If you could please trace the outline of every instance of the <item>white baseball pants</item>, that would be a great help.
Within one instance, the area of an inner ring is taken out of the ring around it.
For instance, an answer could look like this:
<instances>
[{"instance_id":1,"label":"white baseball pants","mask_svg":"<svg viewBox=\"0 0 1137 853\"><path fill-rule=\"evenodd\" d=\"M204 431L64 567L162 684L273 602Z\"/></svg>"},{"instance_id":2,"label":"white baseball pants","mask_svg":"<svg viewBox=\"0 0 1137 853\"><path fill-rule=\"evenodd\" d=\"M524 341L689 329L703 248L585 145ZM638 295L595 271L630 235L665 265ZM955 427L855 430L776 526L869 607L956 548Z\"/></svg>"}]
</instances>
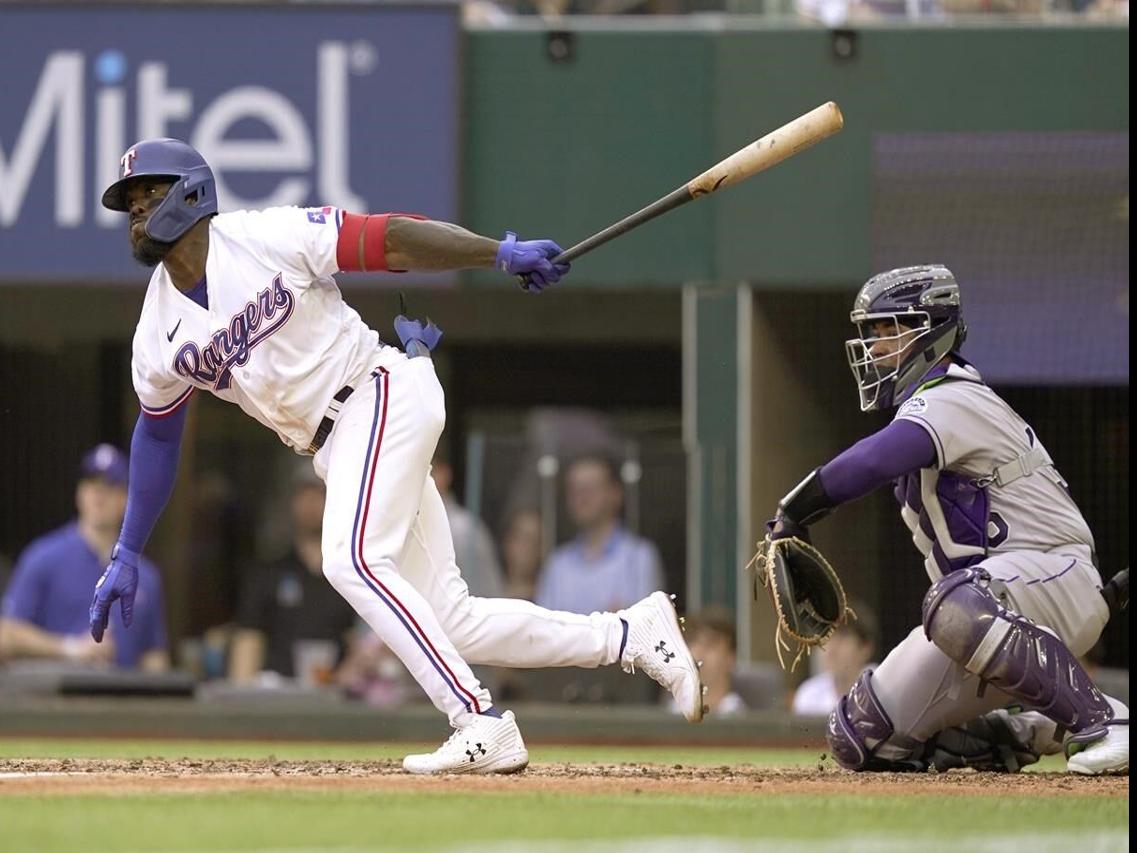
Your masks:
<instances>
[{"instance_id":1,"label":"white baseball pants","mask_svg":"<svg viewBox=\"0 0 1137 853\"><path fill-rule=\"evenodd\" d=\"M613 613L583 615L546 610L524 600L471 597L457 565L444 505L429 473L429 465L445 422L444 395L430 358L409 359L391 348L383 349L383 366L345 402L328 440L314 458L314 467L328 487L323 529L323 569L330 582L404 664L437 707L456 725L491 706L493 700L466 663L521 668L561 666L595 667L616 662L622 637L621 620Z\"/></svg>"}]
</instances>

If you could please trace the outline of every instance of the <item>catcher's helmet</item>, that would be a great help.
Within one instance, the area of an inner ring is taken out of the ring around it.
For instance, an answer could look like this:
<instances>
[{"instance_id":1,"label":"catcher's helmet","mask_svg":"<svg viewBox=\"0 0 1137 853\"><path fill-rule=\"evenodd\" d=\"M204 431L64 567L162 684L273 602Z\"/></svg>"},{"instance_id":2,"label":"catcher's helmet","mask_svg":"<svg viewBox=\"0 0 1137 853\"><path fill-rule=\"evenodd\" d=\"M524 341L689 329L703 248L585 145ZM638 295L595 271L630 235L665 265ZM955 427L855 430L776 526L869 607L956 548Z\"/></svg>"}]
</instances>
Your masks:
<instances>
[{"instance_id":1,"label":"catcher's helmet","mask_svg":"<svg viewBox=\"0 0 1137 853\"><path fill-rule=\"evenodd\" d=\"M953 274L945 266L933 264L895 269L872 276L858 292L850 318L858 330L858 337L845 342L848 360L858 386L862 411L885 409L903 402L946 354L959 349L967 334L961 311L960 289ZM899 345L885 352L872 353L872 347L882 341L894 341ZM879 334L877 325L882 322L890 325Z\"/></svg>"},{"instance_id":2,"label":"catcher's helmet","mask_svg":"<svg viewBox=\"0 0 1137 853\"><path fill-rule=\"evenodd\" d=\"M175 242L199 220L218 212L218 206L215 179L209 166L199 152L184 142L169 137L140 141L127 150L120 161L119 179L103 192L102 203L109 210L128 211L125 189L129 181L141 177L165 177L175 181L164 199L149 217L146 226L147 236L162 242Z\"/></svg>"}]
</instances>

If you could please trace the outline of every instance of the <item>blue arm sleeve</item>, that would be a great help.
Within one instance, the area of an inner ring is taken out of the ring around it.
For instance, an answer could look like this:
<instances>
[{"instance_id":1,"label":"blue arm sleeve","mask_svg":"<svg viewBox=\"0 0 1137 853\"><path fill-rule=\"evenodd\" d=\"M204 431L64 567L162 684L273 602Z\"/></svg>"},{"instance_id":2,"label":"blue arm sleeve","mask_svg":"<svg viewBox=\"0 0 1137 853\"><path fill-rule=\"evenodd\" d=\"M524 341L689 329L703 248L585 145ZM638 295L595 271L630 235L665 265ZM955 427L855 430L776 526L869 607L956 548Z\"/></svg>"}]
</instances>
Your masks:
<instances>
[{"instance_id":1,"label":"blue arm sleeve","mask_svg":"<svg viewBox=\"0 0 1137 853\"><path fill-rule=\"evenodd\" d=\"M836 505L864 496L901 475L921 468L934 466L937 458L932 440L924 429L909 420L899 419L893 421L885 428L853 445L822 467L819 474L824 490Z\"/></svg>"},{"instance_id":2,"label":"blue arm sleeve","mask_svg":"<svg viewBox=\"0 0 1137 853\"><path fill-rule=\"evenodd\" d=\"M127 507L119 539L120 546L136 554L141 553L173 490L188 406L183 405L168 416L156 417L141 413L135 427L131 444Z\"/></svg>"}]
</instances>

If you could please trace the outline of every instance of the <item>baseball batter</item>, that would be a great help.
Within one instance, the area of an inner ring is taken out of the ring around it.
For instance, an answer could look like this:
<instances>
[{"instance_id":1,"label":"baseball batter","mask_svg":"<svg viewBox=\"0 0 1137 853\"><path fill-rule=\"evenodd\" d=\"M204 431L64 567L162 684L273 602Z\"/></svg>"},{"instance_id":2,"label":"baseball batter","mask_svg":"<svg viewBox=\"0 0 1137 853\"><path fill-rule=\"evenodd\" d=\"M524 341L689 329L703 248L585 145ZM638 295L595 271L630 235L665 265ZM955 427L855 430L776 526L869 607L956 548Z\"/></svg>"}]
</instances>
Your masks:
<instances>
[{"instance_id":1,"label":"baseball batter","mask_svg":"<svg viewBox=\"0 0 1137 853\"><path fill-rule=\"evenodd\" d=\"M1097 640L1109 616L1095 559L1093 536L1040 439L1028 424L985 384L978 370L958 354L966 334L957 281L947 268L936 265L892 270L873 277L859 290L851 316L859 335L845 344L864 410L898 408L893 422L812 472L780 503L771 535L808 537L808 526L841 505L890 482L932 583L923 603L923 622L872 671L865 671L830 716L827 738L836 761L852 770L905 770L958 763L1012 770L1063 743L1070 770L1085 774L1128 772L1128 708L1100 692L1077 661ZM1033 713L1013 715L999 709L1018 705Z\"/></svg>"},{"instance_id":2,"label":"baseball batter","mask_svg":"<svg viewBox=\"0 0 1137 853\"><path fill-rule=\"evenodd\" d=\"M435 753L406 757L403 767L413 773L518 771L529 758L512 713L498 710L467 664L519 667L620 665L630 673L638 666L670 691L690 721L702 719L703 699L697 664L686 647L672 602L660 591L619 613L572 614L541 609L524 600L472 598L459 572L442 499L427 472L446 417L442 391L429 356L442 334L435 326L399 316L394 325L404 350L385 344L343 300L333 275L339 271L428 270L495 267L507 275L523 275L531 292L556 283L570 268L551 261L562 249L550 240L521 241L511 231L499 242L453 225L401 214L357 215L331 207L270 209L219 214L213 173L199 153L178 139L152 139L133 145L121 159L119 179L104 192L103 205L129 214L129 238L135 259L154 268L133 342L132 379L142 408L132 439L127 511L119 538L91 605L90 626L96 641L102 639L112 602L120 599L123 624L130 624L141 552L173 488L188 398L199 389L238 405L300 454L309 454L328 488L322 541L324 573L335 588L397 655L456 731Z\"/></svg>"}]
</instances>

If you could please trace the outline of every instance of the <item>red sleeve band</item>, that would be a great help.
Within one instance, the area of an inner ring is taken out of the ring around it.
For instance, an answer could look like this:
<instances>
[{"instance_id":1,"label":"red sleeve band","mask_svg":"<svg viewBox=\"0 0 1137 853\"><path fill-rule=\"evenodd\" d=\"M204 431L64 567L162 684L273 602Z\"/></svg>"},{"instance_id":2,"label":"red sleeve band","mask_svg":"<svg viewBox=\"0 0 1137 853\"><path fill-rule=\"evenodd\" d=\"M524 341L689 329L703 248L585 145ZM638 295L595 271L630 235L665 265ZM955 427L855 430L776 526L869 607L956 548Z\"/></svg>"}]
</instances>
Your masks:
<instances>
[{"instance_id":1,"label":"red sleeve band","mask_svg":"<svg viewBox=\"0 0 1137 853\"><path fill-rule=\"evenodd\" d=\"M345 213L339 233L337 245L337 264L340 270L351 272L370 272L381 271L402 272L398 270L389 270L386 259L385 246L385 238L388 220L394 216L399 216L422 220L426 217L413 214L397 213L369 214L365 215Z\"/></svg>"}]
</instances>

